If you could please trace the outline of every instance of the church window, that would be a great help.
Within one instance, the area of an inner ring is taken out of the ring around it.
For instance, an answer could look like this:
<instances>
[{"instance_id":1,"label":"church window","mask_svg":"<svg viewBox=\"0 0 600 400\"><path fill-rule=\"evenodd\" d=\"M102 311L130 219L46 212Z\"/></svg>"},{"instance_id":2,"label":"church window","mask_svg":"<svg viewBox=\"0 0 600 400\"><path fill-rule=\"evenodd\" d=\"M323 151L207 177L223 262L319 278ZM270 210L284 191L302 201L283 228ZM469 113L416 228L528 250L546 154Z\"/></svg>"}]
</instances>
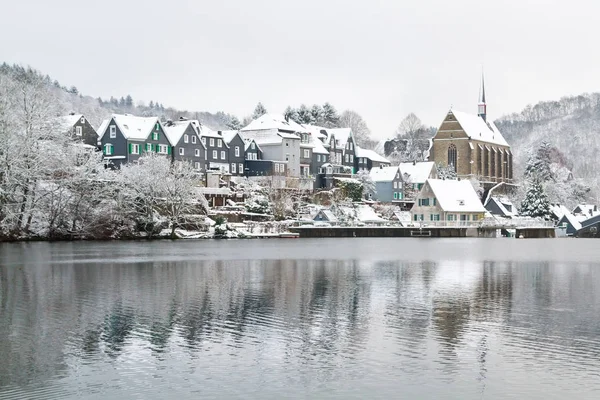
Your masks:
<instances>
[{"instance_id":1,"label":"church window","mask_svg":"<svg viewBox=\"0 0 600 400\"><path fill-rule=\"evenodd\" d=\"M456 173L457 159L457 150L455 145L451 144L448 149L448 166L452 166L452 167Z\"/></svg>"}]
</instances>

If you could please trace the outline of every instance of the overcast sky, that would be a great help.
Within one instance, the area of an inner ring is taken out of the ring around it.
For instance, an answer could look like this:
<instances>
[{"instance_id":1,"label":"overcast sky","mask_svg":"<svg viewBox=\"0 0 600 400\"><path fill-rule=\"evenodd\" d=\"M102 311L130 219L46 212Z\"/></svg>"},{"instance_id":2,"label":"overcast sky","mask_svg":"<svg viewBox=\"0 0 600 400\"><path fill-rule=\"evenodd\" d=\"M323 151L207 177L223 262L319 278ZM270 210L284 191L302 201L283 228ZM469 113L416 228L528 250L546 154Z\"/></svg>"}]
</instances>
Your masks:
<instances>
[{"instance_id":1,"label":"overcast sky","mask_svg":"<svg viewBox=\"0 0 600 400\"><path fill-rule=\"evenodd\" d=\"M476 113L480 68L485 66L488 112L493 117L519 110L529 103L600 90L600 54L594 42L600 33L600 2L572 0L453 0L384 1L322 0L223 0L205 1L105 0L97 2L74 0L31 1L0 0L3 17L0 26L0 60L33 66L68 86L75 85L85 94L104 97L131 94L135 100L159 100L162 104L190 110L225 111L242 117L251 113L256 103L261 100L270 112L282 112L288 104L294 105L330 102L339 110L354 109L363 116L376 137L390 136L406 113L414 112L426 123L438 126L451 105L456 109Z\"/></svg>"}]
</instances>

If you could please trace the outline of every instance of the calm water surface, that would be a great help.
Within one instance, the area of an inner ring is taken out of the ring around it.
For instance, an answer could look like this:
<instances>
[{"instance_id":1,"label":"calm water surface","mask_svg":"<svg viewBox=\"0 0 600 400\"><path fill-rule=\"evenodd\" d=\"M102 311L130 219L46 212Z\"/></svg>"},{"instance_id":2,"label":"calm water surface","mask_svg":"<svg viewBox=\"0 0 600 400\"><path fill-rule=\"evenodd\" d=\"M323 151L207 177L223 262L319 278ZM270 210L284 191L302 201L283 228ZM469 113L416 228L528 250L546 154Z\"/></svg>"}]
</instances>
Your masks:
<instances>
[{"instance_id":1,"label":"calm water surface","mask_svg":"<svg viewBox=\"0 0 600 400\"><path fill-rule=\"evenodd\" d=\"M357 239L286 240L0 244L0 398L82 398L113 399L259 398L556 399L600 399L600 240Z\"/></svg>"}]
</instances>

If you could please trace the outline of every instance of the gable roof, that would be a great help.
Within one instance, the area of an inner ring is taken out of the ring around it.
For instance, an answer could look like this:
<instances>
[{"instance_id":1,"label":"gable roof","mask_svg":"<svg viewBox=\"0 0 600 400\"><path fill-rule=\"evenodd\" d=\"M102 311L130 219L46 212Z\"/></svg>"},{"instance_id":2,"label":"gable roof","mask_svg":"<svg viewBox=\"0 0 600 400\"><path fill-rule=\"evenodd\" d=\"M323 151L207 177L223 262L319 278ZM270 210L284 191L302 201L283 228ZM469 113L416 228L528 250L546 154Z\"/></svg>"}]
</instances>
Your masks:
<instances>
[{"instance_id":1,"label":"gable roof","mask_svg":"<svg viewBox=\"0 0 600 400\"><path fill-rule=\"evenodd\" d=\"M145 140L151 133L156 123L160 123L157 117L139 117L127 114L113 114L102 132L99 129L98 133L101 137L105 134L110 121L114 121L125 138L125 139L138 140ZM104 121L101 126L101 128L104 124Z\"/></svg>"},{"instance_id":2,"label":"gable roof","mask_svg":"<svg viewBox=\"0 0 600 400\"><path fill-rule=\"evenodd\" d=\"M308 133L308 130L301 125L292 120L286 121L282 115L276 114L265 114L260 117L254 120L249 124L245 127L240 130L243 131L270 130L275 129L280 131L295 132L299 132Z\"/></svg>"},{"instance_id":3,"label":"gable roof","mask_svg":"<svg viewBox=\"0 0 600 400\"><path fill-rule=\"evenodd\" d=\"M576 230L578 230L582 228L582 224L581 222L585 219L580 216L578 217L567 211L559 221L559 225L563 223L563 222L567 222Z\"/></svg>"},{"instance_id":4,"label":"gable roof","mask_svg":"<svg viewBox=\"0 0 600 400\"><path fill-rule=\"evenodd\" d=\"M468 136L475 140L503 146L509 146L509 145L492 121L485 121L479 116L454 110L450 110L449 114L452 113L460 125Z\"/></svg>"},{"instance_id":5,"label":"gable roof","mask_svg":"<svg viewBox=\"0 0 600 400\"><path fill-rule=\"evenodd\" d=\"M400 163L399 167L403 178L406 174L410 183L425 183L426 180L430 178L432 171L435 166L435 162L429 161L431 162L415 162L417 163L410 162Z\"/></svg>"},{"instance_id":6,"label":"gable roof","mask_svg":"<svg viewBox=\"0 0 600 400\"><path fill-rule=\"evenodd\" d=\"M558 220L562 219L562 218L566 213L570 213L569 209L564 206L565 205L556 204L555 205L551 205L550 208L551 213L555 215Z\"/></svg>"},{"instance_id":7,"label":"gable roof","mask_svg":"<svg viewBox=\"0 0 600 400\"><path fill-rule=\"evenodd\" d=\"M234 138L237 135L239 135L239 131L235 130L229 130L225 131L222 131L221 134L225 143L229 144ZM240 135L240 138L243 142L243 139Z\"/></svg>"},{"instance_id":8,"label":"gable roof","mask_svg":"<svg viewBox=\"0 0 600 400\"><path fill-rule=\"evenodd\" d=\"M321 214L324 216L327 221L332 222L337 222L337 218L331 210L327 209L322 209L318 211L313 218L314 221L318 217L320 213Z\"/></svg>"},{"instance_id":9,"label":"gable roof","mask_svg":"<svg viewBox=\"0 0 600 400\"><path fill-rule=\"evenodd\" d=\"M496 206L500 211L502 216L509 217L511 217L515 215L514 211L509 211L506 207L505 204L506 204L510 206L512 210L516 210L513 204L507 199L502 199L495 197L490 197L484 206L487 210L490 203L494 203Z\"/></svg>"},{"instance_id":10,"label":"gable roof","mask_svg":"<svg viewBox=\"0 0 600 400\"><path fill-rule=\"evenodd\" d=\"M81 114L77 114L73 115L68 115L57 117L55 121L61 131L65 131L69 130L83 117L85 117Z\"/></svg>"},{"instance_id":11,"label":"gable roof","mask_svg":"<svg viewBox=\"0 0 600 400\"><path fill-rule=\"evenodd\" d=\"M258 144L254 139L243 139L245 143L245 151L247 151L250 147L252 142L254 142L257 150L261 151L262 153L262 150Z\"/></svg>"},{"instance_id":12,"label":"gable roof","mask_svg":"<svg viewBox=\"0 0 600 400\"><path fill-rule=\"evenodd\" d=\"M183 135L188 128L188 126L192 125L196 134L197 134L197 130L192 124L193 121L185 120L173 122L169 124L165 124L163 127L165 133L169 141L172 145L176 145L180 140Z\"/></svg>"},{"instance_id":13,"label":"gable roof","mask_svg":"<svg viewBox=\"0 0 600 400\"><path fill-rule=\"evenodd\" d=\"M598 211L598 207L592 204L579 204L574 208L572 213L575 214L582 214L588 217L594 216L600 214L600 211ZM579 209L581 211L575 212L577 211L574 211Z\"/></svg>"},{"instance_id":14,"label":"gable roof","mask_svg":"<svg viewBox=\"0 0 600 400\"><path fill-rule=\"evenodd\" d=\"M335 140L339 142L339 145L335 145L339 148L341 148L345 149L347 143L352 134L351 128L334 128L330 129L327 129L327 132L335 137Z\"/></svg>"},{"instance_id":15,"label":"gable roof","mask_svg":"<svg viewBox=\"0 0 600 400\"><path fill-rule=\"evenodd\" d=\"M257 131L240 131L240 134L243 140L254 140L256 144L263 145L281 144L283 139L289 139L300 140L299 136L292 134L288 134L284 132L276 132L272 130L259 130Z\"/></svg>"},{"instance_id":16,"label":"gable roof","mask_svg":"<svg viewBox=\"0 0 600 400\"><path fill-rule=\"evenodd\" d=\"M107 128L108 128L108 124L110 123L110 119L104 119L96 131L100 140L104 134Z\"/></svg>"},{"instance_id":17,"label":"gable roof","mask_svg":"<svg viewBox=\"0 0 600 400\"><path fill-rule=\"evenodd\" d=\"M389 167L376 167L371 169L369 174L373 182L392 182L395 178L399 170L399 166L391 166Z\"/></svg>"},{"instance_id":18,"label":"gable roof","mask_svg":"<svg viewBox=\"0 0 600 400\"><path fill-rule=\"evenodd\" d=\"M319 138L311 132L310 139L313 146L313 153L318 154L324 154L328 155L330 153L329 152L325 147L323 143Z\"/></svg>"},{"instance_id":19,"label":"gable roof","mask_svg":"<svg viewBox=\"0 0 600 400\"><path fill-rule=\"evenodd\" d=\"M376 152L372 150L370 150L364 149L358 146L356 146L355 151L355 157L366 158L370 159L370 160L382 163L390 163L391 165L391 162Z\"/></svg>"},{"instance_id":20,"label":"gable roof","mask_svg":"<svg viewBox=\"0 0 600 400\"><path fill-rule=\"evenodd\" d=\"M478 212L485 213L486 211L470 182L465 180L451 180L427 179L426 184L428 184L435 196L440 207L446 212Z\"/></svg>"}]
</instances>

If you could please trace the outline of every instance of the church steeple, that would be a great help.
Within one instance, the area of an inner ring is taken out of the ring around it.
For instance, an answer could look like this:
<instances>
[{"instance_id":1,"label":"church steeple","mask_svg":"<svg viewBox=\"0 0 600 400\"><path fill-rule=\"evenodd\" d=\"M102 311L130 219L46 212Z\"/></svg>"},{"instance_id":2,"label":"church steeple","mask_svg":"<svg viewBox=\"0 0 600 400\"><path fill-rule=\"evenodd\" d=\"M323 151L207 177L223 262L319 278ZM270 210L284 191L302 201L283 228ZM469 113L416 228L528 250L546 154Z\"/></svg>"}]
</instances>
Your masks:
<instances>
[{"instance_id":1,"label":"church steeple","mask_svg":"<svg viewBox=\"0 0 600 400\"><path fill-rule=\"evenodd\" d=\"M479 95L478 112L478 116L482 118L485 122L486 121L487 115L487 107L485 97L484 75L482 69L481 78L480 91Z\"/></svg>"}]
</instances>

